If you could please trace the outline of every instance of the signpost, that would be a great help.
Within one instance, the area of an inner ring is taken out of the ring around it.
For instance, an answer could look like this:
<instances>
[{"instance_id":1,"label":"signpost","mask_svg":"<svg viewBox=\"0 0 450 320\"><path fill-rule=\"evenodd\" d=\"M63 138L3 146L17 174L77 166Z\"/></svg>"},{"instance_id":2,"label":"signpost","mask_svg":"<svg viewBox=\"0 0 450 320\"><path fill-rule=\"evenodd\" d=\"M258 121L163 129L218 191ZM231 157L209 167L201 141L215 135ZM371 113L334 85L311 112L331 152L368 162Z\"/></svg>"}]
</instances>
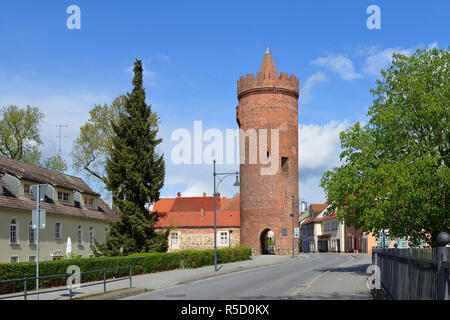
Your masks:
<instances>
[{"instance_id":1,"label":"signpost","mask_svg":"<svg viewBox=\"0 0 450 320\"><path fill-rule=\"evenodd\" d=\"M294 233L295 239L299 239L300 237L300 228L294 228Z\"/></svg>"},{"instance_id":2,"label":"signpost","mask_svg":"<svg viewBox=\"0 0 450 320\"><path fill-rule=\"evenodd\" d=\"M48 184L42 184L40 185L35 185L31 186L32 195L36 200L36 210L32 210L32 226L36 231L36 244L37 242L36 251L36 285L37 299L39 300L39 229L45 229L46 219L46 210L40 210L40 206L42 202L45 198L45 194L47 190Z\"/></svg>"}]
</instances>

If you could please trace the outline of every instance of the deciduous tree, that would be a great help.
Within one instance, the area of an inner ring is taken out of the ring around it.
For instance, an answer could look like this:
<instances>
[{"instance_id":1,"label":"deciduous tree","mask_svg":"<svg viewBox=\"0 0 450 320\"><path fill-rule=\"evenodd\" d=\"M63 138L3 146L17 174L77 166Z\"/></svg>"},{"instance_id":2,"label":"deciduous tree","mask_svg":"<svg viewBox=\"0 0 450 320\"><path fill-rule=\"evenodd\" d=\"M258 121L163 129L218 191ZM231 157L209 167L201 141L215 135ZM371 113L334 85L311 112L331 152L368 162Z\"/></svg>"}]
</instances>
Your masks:
<instances>
[{"instance_id":1,"label":"deciduous tree","mask_svg":"<svg viewBox=\"0 0 450 320\"><path fill-rule=\"evenodd\" d=\"M413 242L418 243L421 239L434 246L437 234L443 231L450 232L450 213L448 204L450 185L450 132L449 128L450 104L450 55L448 49L418 50L410 57L394 53L392 67L381 71L381 79L377 81L377 88L371 91L374 96L374 101L368 113L370 119L367 125L356 124L341 134L341 156L342 165L325 173L321 182L331 206L331 211L337 211L339 218L358 228L376 233L386 230L391 237L410 237Z\"/></svg>"}]
</instances>

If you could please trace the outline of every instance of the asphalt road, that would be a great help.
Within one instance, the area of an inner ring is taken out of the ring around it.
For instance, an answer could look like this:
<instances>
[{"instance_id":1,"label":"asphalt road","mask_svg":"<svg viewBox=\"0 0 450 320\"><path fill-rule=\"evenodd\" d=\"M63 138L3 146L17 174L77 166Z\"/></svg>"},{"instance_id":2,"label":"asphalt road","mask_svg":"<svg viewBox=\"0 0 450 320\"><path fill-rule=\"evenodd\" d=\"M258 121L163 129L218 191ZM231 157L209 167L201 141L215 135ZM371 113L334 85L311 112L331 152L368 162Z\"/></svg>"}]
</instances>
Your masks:
<instances>
[{"instance_id":1,"label":"asphalt road","mask_svg":"<svg viewBox=\"0 0 450 320\"><path fill-rule=\"evenodd\" d=\"M307 259L305 259L284 264L243 271L184 284L179 284L169 288L154 291L126 299L128 300L168 300L172 299L189 300L261 300L274 299L279 300L299 298L299 293L310 287L315 281L323 276L327 271L331 272L342 266L353 262L358 259L347 254L309 254ZM367 257L359 260L363 263L367 262ZM325 290L339 290L339 288L325 288Z\"/></svg>"}]
</instances>

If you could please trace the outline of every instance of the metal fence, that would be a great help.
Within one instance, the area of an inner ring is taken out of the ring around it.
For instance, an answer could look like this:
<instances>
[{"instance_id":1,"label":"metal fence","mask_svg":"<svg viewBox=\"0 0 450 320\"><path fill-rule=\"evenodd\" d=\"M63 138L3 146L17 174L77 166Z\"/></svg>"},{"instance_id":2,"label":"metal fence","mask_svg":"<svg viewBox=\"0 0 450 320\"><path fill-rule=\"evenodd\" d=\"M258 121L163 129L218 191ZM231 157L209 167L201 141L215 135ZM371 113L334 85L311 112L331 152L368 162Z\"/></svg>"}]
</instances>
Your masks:
<instances>
[{"instance_id":1,"label":"metal fence","mask_svg":"<svg viewBox=\"0 0 450 320\"><path fill-rule=\"evenodd\" d=\"M80 284L80 288L94 286L103 284L104 294L107 290L106 284L108 283L125 280L129 280L130 288L132 287L132 265L129 266L118 267L107 269L102 269L82 272L78 273L81 275L91 273L98 273L103 272L103 280L90 283ZM5 296L0 297L0 300L9 299L23 296L26 301L28 296L46 294L56 292L65 291L69 291L69 299L72 300L73 294L74 296L72 283L65 288L62 288L50 290L29 292L27 290L27 283L30 281L36 281L37 277L40 280L45 279L69 277L75 275L72 273L65 273L67 274L52 275L46 276L32 277L28 277L8 280L4 280L0 281L0 285L4 283L18 282L23 281L24 283L24 289L23 293ZM117 278L107 280L107 276L106 275L107 271L112 271L129 268L129 274L127 277Z\"/></svg>"},{"instance_id":2,"label":"metal fence","mask_svg":"<svg viewBox=\"0 0 450 320\"><path fill-rule=\"evenodd\" d=\"M372 263L379 267L379 278L382 289L392 298L396 300L449 300L450 276L450 265L448 257L450 257L450 248L444 247L439 247L431 249L411 248L394 248L384 249L373 248L372 253Z\"/></svg>"}]
</instances>

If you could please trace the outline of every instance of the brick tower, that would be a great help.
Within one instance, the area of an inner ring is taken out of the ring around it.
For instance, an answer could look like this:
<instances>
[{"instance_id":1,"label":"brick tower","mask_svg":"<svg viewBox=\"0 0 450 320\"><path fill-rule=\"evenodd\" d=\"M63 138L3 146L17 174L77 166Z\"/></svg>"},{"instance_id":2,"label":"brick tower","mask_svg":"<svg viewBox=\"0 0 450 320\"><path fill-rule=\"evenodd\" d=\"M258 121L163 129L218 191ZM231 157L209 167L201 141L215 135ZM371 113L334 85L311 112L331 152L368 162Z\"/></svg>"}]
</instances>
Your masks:
<instances>
[{"instance_id":1,"label":"brick tower","mask_svg":"<svg viewBox=\"0 0 450 320\"><path fill-rule=\"evenodd\" d=\"M237 122L240 128L246 135L241 135L240 194L241 244L252 248L254 254L272 253L279 254L292 254L293 224L291 213L294 213L295 227L298 227L298 111L299 83L296 77L283 72L279 76L269 49L267 48L260 71L255 78L252 73L238 80L237 87L239 104L237 108ZM251 129L255 129L259 134L257 148L258 161L251 163L250 136ZM279 129L279 151L277 156L275 148L272 144L272 129ZM277 166L275 174L262 174L261 168L267 168L272 165L267 163L268 159ZM267 150L260 147L261 129L267 129ZM294 252L298 253L298 239L295 239L295 247ZM267 161L263 165L262 160Z\"/></svg>"}]
</instances>

